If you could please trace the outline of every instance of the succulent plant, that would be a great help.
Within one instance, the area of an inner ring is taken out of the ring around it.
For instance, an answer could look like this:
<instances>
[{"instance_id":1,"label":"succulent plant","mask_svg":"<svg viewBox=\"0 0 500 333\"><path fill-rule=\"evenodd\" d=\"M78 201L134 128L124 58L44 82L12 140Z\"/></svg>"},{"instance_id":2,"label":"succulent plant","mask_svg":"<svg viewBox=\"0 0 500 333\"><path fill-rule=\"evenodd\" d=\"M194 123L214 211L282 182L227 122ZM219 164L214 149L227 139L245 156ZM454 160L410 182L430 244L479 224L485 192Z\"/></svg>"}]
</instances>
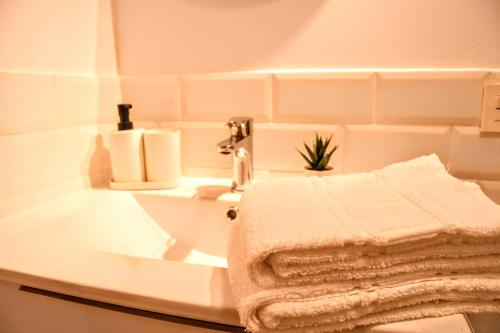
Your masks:
<instances>
[{"instance_id":1,"label":"succulent plant","mask_svg":"<svg viewBox=\"0 0 500 333\"><path fill-rule=\"evenodd\" d=\"M311 170L322 171L326 170L330 170L333 168L328 165L331 157L336 150L338 146L334 146L328 153L327 151L329 146L333 135L331 135L328 139L324 139L316 133L315 139L311 149L304 141L304 146L306 150L306 154L297 149L301 156L306 160L309 165L304 168Z\"/></svg>"}]
</instances>

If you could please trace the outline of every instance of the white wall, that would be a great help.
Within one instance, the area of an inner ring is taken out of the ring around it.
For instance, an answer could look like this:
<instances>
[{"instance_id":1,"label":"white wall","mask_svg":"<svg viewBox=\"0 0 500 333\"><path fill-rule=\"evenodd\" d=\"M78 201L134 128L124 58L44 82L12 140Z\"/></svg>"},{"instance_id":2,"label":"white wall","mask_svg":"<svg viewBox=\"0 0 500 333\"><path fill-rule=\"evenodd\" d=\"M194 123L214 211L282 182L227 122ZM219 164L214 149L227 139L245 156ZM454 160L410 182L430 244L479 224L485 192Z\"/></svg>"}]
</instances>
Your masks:
<instances>
[{"instance_id":1,"label":"white wall","mask_svg":"<svg viewBox=\"0 0 500 333\"><path fill-rule=\"evenodd\" d=\"M224 0L113 0L120 74L132 75L247 70L270 68L356 68L473 67L500 68L500 0L376 0L240 0L236 1Z\"/></svg>"},{"instance_id":2,"label":"white wall","mask_svg":"<svg viewBox=\"0 0 500 333\"><path fill-rule=\"evenodd\" d=\"M206 168L230 168L230 160L217 153L213 144L227 135L222 122L235 115L251 116L256 120L255 169L302 172L303 162L294 148L311 139L315 132L334 133L340 148L334 159L335 168L345 173L367 171L424 154L437 153L453 174L461 177L500 180L500 136L485 137L479 133L483 87L488 82L498 80L500 65L500 0L236 0L111 0L123 99L134 105L133 116L142 121L165 121L161 126L171 127L180 121L183 132L183 164L185 173L206 174Z\"/></svg>"},{"instance_id":3,"label":"white wall","mask_svg":"<svg viewBox=\"0 0 500 333\"><path fill-rule=\"evenodd\" d=\"M6 71L71 72L85 73L94 72L96 45L96 35L97 1L69 0L53 0L49 1L27 0L0 0L0 70Z\"/></svg>"},{"instance_id":4,"label":"white wall","mask_svg":"<svg viewBox=\"0 0 500 333\"><path fill-rule=\"evenodd\" d=\"M116 104L123 101L133 103L132 117L138 127L143 120L150 126L181 126L183 133L183 166L185 175L207 175L209 169L230 171L231 159L217 153L214 144L228 135L222 122L236 114L253 116L256 120L255 167L261 170L302 172L303 162L294 148L311 139L316 131L334 135L340 148L334 159L335 169L344 172L364 171L427 153L436 152L455 174L463 177L500 180L500 137L479 136L482 87L490 78L500 82L500 1L496 0L400 0L112 0L0 0L0 152L10 158L1 169L0 215L13 211L25 202L41 202L80 187L81 180L89 177L93 186L109 178L105 134L116 127ZM253 70L265 68L304 68L303 73L232 73L237 70ZM412 67L449 67L456 70L413 72ZM390 73L381 69L359 71L364 67L401 67L404 72ZM324 68L350 68L341 73L322 73ZM459 70L463 67L489 68L485 70ZM118 71L116 66L115 40L118 48ZM212 71L229 71L223 74L205 74Z\"/></svg>"},{"instance_id":5,"label":"white wall","mask_svg":"<svg viewBox=\"0 0 500 333\"><path fill-rule=\"evenodd\" d=\"M52 0L48 1L28 0L0 0L0 152L7 157L0 168L0 217L16 210L19 205L43 202L59 195L78 189L84 184L96 185L105 181L109 165L102 135L115 127L110 125L102 127L95 124L114 122L116 117L116 104L121 101L119 80L117 76L111 18L111 5L109 0Z\"/></svg>"}]
</instances>

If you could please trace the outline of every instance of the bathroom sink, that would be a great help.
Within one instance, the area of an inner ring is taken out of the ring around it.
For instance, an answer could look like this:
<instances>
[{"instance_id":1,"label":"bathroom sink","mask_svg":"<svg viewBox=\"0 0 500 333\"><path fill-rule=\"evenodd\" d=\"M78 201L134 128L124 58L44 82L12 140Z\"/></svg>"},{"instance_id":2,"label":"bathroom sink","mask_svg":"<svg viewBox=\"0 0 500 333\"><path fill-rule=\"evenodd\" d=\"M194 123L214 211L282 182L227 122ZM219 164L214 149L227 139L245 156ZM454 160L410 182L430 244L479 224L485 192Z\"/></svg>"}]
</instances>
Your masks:
<instances>
[{"instance_id":1,"label":"bathroom sink","mask_svg":"<svg viewBox=\"0 0 500 333\"><path fill-rule=\"evenodd\" d=\"M191 197L162 196L149 193L141 193L133 194L134 198L147 215L153 220L166 240L156 257L160 256L164 259L220 267L227 267L226 254L226 247L232 222L226 215L229 210L237 206L240 195L229 193L229 187L215 186L204 186L197 189L197 194Z\"/></svg>"},{"instance_id":2,"label":"bathroom sink","mask_svg":"<svg viewBox=\"0 0 500 333\"><path fill-rule=\"evenodd\" d=\"M226 220L226 213L229 207L238 206L240 194L230 193L231 184L230 180L195 178L184 179L180 187L169 190L141 191L112 191L108 189L83 190L34 208L24 210L0 220L0 280L76 297L177 316L231 325L238 325L238 319L229 286L226 270L226 243L232 224Z\"/></svg>"},{"instance_id":3,"label":"bathroom sink","mask_svg":"<svg viewBox=\"0 0 500 333\"><path fill-rule=\"evenodd\" d=\"M241 195L230 192L230 184L227 180L207 179L184 179L181 187L171 190L149 191L119 191L99 190L85 191L45 205L26 212L0 224L0 240L4 242L22 238L34 246L46 247L55 245L139 257L219 267L227 267L226 254L226 245L231 223L227 221L226 214L230 207L237 206Z\"/></svg>"}]
</instances>

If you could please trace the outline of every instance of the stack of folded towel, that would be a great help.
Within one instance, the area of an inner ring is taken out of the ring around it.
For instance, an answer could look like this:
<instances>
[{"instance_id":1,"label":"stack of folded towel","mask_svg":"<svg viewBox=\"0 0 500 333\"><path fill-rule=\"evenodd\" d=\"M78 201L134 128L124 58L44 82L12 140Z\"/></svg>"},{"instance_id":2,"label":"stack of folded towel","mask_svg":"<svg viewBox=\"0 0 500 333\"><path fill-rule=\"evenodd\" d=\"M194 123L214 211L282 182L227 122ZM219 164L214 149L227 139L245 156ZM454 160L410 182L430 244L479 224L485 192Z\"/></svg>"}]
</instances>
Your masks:
<instances>
[{"instance_id":1,"label":"stack of folded towel","mask_svg":"<svg viewBox=\"0 0 500 333\"><path fill-rule=\"evenodd\" d=\"M340 176L283 178L255 184L243 194L240 205L241 219L233 228L229 246L229 277L242 322L251 332L328 332L405 320L448 315L464 312L500 312L500 207L488 199L476 184L459 180L449 175L436 155L430 155L394 165L369 173Z\"/></svg>"}]
</instances>

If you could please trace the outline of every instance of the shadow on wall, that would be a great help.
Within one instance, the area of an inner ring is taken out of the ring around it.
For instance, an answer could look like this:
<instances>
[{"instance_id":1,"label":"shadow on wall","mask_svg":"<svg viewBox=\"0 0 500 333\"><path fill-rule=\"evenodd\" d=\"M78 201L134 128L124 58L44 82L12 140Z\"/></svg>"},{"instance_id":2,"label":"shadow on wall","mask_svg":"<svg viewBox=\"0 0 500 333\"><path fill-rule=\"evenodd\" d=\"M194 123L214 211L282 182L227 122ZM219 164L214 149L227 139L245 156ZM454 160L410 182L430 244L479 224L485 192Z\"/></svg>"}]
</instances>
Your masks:
<instances>
[{"instance_id":1,"label":"shadow on wall","mask_svg":"<svg viewBox=\"0 0 500 333\"><path fill-rule=\"evenodd\" d=\"M255 67L269 57L275 56L320 10L326 0L291 1L287 0L175 0L168 1L157 0L113 0L112 6L115 36L117 40L117 55L120 74L131 75L137 74L150 75L156 74L243 70Z\"/></svg>"},{"instance_id":2,"label":"shadow on wall","mask_svg":"<svg viewBox=\"0 0 500 333\"><path fill-rule=\"evenodd\" d=\"M90 159L88 172L91 186L93 188L102 188L111 178L111 165L110 161L109 152L106 148L103 143L103 138L101 134L97 134L95 138L95 146Z\"/></svg>"}]
</instances>

